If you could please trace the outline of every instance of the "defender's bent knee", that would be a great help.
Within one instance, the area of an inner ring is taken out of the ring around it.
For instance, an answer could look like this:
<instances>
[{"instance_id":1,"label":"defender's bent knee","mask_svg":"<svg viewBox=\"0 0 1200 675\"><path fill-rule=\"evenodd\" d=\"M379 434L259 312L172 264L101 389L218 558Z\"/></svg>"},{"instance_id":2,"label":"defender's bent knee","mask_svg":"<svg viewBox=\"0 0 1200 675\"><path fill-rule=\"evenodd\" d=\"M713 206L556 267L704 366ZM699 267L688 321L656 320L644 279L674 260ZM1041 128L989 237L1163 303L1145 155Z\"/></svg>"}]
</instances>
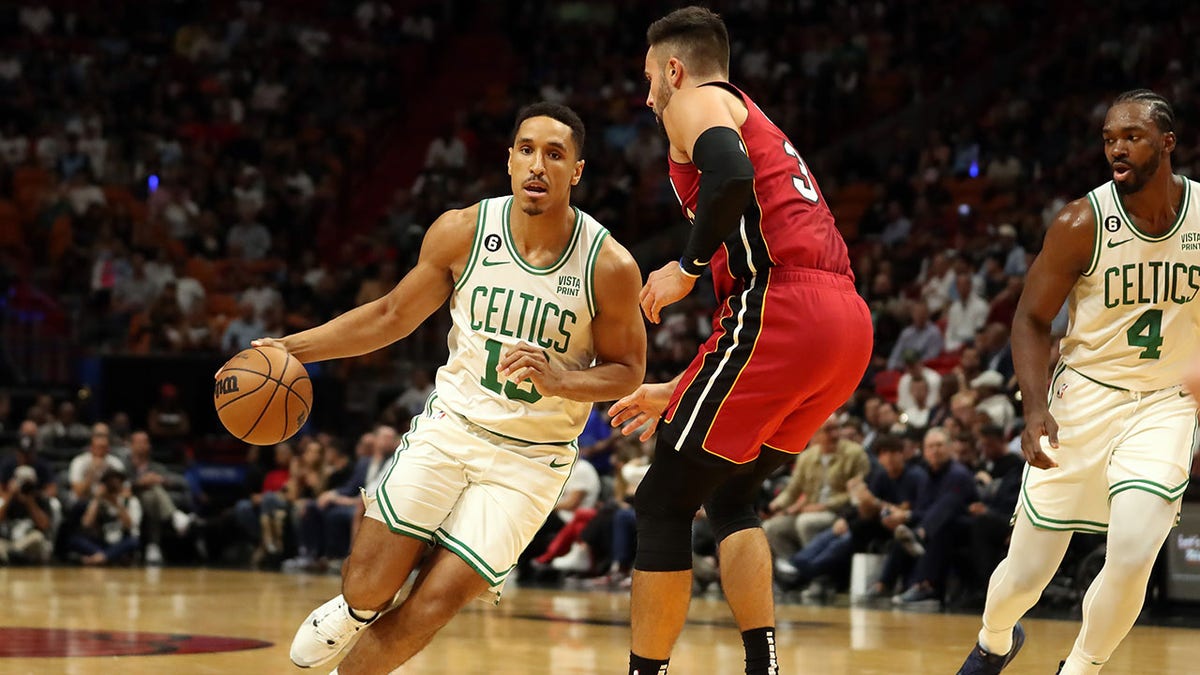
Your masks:
<instances>
[{"instance_id":1,"label":"defender's bent knee","mask_svg":"<svg viewBox=\"0 0 1200 675\"><path fill-rule=\"evenodd\" d=\"M684 571L692 568L691 542L692 532L692 515L669 514L659 509L644 509L636 506L637 549L634 562L634 568L641 571L660 572Z\"/></svg>"},{"instance_id":2,"label":"defender's bent knee","mask_svg":"<svg viewBox=\"0 0 1200 675\"><path fill-rule=\"evenodd\" d=\"M751 504L743 504L738 506L716 509L711 505L705 507L716 540L718 544L731 535L742 530L758 528L762 526L761 518Z\"/></svg>"}]
</instances>

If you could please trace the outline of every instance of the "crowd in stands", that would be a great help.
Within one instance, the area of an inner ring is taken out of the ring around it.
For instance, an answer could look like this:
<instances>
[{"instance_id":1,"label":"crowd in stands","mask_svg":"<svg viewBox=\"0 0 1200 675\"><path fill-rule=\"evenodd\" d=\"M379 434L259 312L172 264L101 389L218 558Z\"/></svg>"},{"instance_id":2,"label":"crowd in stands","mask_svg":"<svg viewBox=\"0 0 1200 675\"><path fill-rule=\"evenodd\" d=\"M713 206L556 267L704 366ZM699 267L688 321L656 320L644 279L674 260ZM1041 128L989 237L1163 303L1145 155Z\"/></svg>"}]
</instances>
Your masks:
<instances>
[{"instance_id":1,"label":"crowd in stands","mask_svg":"<svg viewBox=\"0 0 1200 675\"><path fill-rule=\"evenodd\" d=\"M80 345L97 352L235 351L255 337L296 331L382 295L412 266L427 224L442 211L508 192L503 157L515 110L535 98L567 102L588 122L587 169L573 199L633 249L644 271L676 256L682 219L666 177L664 139L644 103L642 30L662 9L654 3L505 3L504 24L520 67L501 102L489 97L453 114L424 150L423 169L412 184L399 187L378 226L345 257L311 246L323 219L342 194L347 166L363 159L403 86L386 66L399 49L419 60L435 52L447 17L364 2L342 15L306 2L282 12L274 3L240 2L177 14L119 5L115 13L27 4L0 16L6 50L0 56L0 264L10 288L33 286L62 306ZM892 597L902 605L978 596L1004 551L1021 470L1019 410L1008 331L1026 272L1057 209L1105 180L1098 129L1108 101L1121 90L1146 85L1167 94L1183 122L1200 114L1194 86L1199 7L1117 1L1089 9L1089 22L1059 20L1071 9L1028 2L739 2L718 2L733 37L732 77L789 136L809 163L846 236L859 288L875 319L875 352L858 393L817 433L808 452L764 486L761 504L780 585L819 601L844 588L856 553L884 557L867 596ZM272 448L248 448L240 461L218 465L166 451L190 434L167 395L146 424L81 415L72 399L0 407L0 558L22 561L211 560L306 571L337 570L362 509L357 489L376 485L409 417L421 410L437 360L431 357L400 369L413 374L400 398L380 410L370 429L315 430ZM521 579L580 578L598 588L627 586L636 540L631 504L653 445L614 436L599 405L580 443L581 457L555 511L517 568ZM700 290L651 328L648 378L659 382L678 374L710 332L711 292ZM696 579L711 584L720 575L702 511L694 534ZM1178 174L1199 175L1200 136L1183 127L1173 161ZM444 325L436 323L412 339L444 344ZM981 84L980 72L1008 74Z\"/></svg>"}]
</instances>

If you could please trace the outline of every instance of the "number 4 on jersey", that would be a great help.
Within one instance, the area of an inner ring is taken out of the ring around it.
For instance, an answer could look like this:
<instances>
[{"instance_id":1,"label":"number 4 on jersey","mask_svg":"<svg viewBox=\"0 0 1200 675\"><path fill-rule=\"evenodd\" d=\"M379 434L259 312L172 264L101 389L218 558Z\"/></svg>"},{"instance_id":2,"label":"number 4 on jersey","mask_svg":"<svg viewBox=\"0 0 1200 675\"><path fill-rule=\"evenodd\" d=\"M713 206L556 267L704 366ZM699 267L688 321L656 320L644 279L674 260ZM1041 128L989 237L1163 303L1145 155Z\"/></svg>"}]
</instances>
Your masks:
<instances>
[{"instance_id":1,"label":"number 4 on jersey","mask_svg":"<svg viewBox=\"0 0 1200 675\"><path fill-rule=\"evenodd\" d=\"M1139 359L1158 359L1161 355L1160 348L1163 342L1161 334L1162 309L1150 309L1143 313L1132 325L1127 331L1128 345L1144 349L1139 355Z\"/></svg>"}]
</instances>

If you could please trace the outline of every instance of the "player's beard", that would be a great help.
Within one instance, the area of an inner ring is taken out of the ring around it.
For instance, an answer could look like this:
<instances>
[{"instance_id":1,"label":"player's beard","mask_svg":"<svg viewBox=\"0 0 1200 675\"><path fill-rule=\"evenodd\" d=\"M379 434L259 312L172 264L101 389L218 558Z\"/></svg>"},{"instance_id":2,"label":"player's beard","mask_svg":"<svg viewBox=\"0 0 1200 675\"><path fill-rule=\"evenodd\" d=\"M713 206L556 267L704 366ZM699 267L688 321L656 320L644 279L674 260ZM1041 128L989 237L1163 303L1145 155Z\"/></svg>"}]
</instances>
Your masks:
<instances>
[{"instance_id":1,"label":"player's beard","mask_svg":"<svg viewBox=\"0 0 1200 675\"><path fill-rule=\"evenodd\" d=\"M666 80L665 66L659 80L661 84L655 95L654 110L655 116L660 127L665 129L663 122L663 113L670 100L673 92Z\"/></svg>"},{"instance_id":2,"label":"player's beard","mask_svg":"<svg viewBox=\"0 0 1200 675\"><path fill-rule=\"evenodd\" d=\"M1130 173L1128 179L1122 182L1115 182L1116 189L1120 194L1127 195L1134 194L1143 189L1150 179L1158 170L1160 163L1160 153L1156 151L1147 162L1139 166L1128 159L1124 161L1130 166Z\"/></svg>"}]
</instances>

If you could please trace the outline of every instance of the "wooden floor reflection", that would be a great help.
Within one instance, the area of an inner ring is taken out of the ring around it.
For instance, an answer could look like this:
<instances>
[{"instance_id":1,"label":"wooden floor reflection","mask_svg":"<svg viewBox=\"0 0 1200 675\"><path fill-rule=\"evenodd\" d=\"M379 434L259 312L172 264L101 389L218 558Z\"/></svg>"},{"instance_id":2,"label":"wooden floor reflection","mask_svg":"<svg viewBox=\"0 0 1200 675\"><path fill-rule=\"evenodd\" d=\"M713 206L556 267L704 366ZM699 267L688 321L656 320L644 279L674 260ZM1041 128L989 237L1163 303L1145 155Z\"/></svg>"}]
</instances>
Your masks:
<instances>
[{"instance_id":1,"label":"wooden floor reflection","mask_svg":"<svg viewBox=\"0 0 1200 675\"><path fill-rule=\"evenodd\" d=\"M190 569L153 569L0 568L3 613L0 617L0 640L28 634L17 627L108 631L101 638L119 641L126 631L146 631L174 636L199 635L267 641L271 647L211 653L95 657L75 656L0 658L0 674L101 674L302 673L288 661L288 646L296 624L313 608L337 592L337 578L242 571ZM475 603L447 627L422 654L398 672L408 675L460 674L623 674L626 668L628 599L625 594L510 588L498 607ZM779 611L779 656L785 675L953 673L976 638L977 617L856 608L785 605ZM726 605L717 598L696 598L670 668L674 675L742 672L742 649ZM1200 632L1190 629L1137 626L1104 671L1108 675L1200 672ZM1079 625L1072 621L1029 620L1027 646L1006 674L1050 674L1069 649ZM87 640L54 646L78 651L89 647Z\"/></svg>"}]
</instances>

